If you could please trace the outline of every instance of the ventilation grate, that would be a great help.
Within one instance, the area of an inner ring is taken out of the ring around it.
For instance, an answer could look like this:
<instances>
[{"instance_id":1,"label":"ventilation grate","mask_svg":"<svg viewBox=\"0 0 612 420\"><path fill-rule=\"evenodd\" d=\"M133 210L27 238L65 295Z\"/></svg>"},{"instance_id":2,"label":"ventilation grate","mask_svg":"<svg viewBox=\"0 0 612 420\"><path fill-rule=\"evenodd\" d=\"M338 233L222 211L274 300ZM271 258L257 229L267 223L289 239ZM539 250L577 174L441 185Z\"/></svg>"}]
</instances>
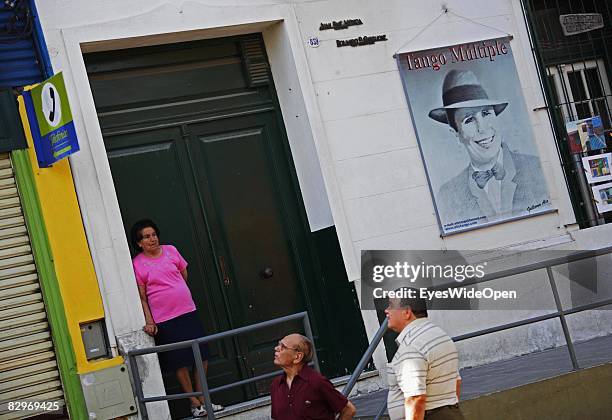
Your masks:
<instances>
[{"instance_id":1,"label":"ventilation grate","mask_svg":"<svg viewBox=\"0 0 612 420\"><path fill-rule=\"evenodd\" d=\"M250 88L269 84L270 80L269 67L266 57L263 43L261 39L248 39L240 41L244 63Z\"/></svg>"}]
</instances>

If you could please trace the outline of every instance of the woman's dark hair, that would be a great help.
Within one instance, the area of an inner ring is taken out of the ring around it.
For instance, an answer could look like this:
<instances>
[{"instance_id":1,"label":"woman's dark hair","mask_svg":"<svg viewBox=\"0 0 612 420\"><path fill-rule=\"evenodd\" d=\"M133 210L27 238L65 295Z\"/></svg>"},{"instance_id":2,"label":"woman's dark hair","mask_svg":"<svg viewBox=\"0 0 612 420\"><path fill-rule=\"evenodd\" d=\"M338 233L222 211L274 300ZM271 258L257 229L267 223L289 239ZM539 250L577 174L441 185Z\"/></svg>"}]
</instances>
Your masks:
<instances>
[{"instance_id":1,"label":"woman's dark hair","mask_svg":"<svg viewBox=\"0 0 612 420\"><path fill-rule=\"evenodd\" d=\"M142 251L138 244L142 239L142 230L148 227L150 227L154 229L158 238L160 237L160 231L158 227L152 220L148 219L143 219L138 221L131 227L130 234L130 238L134 253L137 254Z\"/></svg>"}]
</instances>

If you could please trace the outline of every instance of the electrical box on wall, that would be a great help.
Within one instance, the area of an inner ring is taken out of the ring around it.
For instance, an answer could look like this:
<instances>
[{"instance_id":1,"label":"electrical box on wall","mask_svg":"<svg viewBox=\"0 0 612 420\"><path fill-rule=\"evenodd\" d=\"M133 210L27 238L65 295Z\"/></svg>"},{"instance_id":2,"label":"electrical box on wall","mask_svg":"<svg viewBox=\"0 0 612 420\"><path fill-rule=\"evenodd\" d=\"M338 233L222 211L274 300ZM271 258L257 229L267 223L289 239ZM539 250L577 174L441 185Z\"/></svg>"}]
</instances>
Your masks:
<instances>
[{"instance_id":1,"label":"electrical box on wall","mask_svg":"<svg viewBox=\"0 0 612 420\"><path fill-rule=\"evenodd\" d=\"M104 320L97 320L97 321L86 323L80 325L81 333L85 350L87 360L96 359L106 357L110 357L110 352L105 329Z\"/></svg>"},{"instance_id":2,"label":"electrical box on wall","mask_svg":"<svg viewBox=\"0 0 612 420\"><path fill-rule=\"evenodd\" d=\"M129 415L136 412L136 405L126 365L122 364L117 366L85 374L80 375L80 379L86 403L89 419L110 419Z\"/></svg>"}]
</instances>

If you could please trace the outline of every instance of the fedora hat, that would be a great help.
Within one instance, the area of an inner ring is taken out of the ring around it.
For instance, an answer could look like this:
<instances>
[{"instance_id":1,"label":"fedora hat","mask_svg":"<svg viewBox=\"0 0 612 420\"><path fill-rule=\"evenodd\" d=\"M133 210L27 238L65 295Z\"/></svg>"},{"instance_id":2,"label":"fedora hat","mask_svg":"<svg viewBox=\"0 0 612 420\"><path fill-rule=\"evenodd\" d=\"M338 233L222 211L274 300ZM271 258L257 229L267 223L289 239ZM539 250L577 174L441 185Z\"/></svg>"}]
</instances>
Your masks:
<instances>
[{"instance_id":1,"label":"fedora hat","mask_svg":"<svg viewBox=\"0 0 612 420\"><path fill-rule=\"evenodd\" d=\"M489 106L492 106L496 115L498 115L507 107L508 103L489 99L488 95L481 85L476 76L472 71L466 70L451 70L445 76L442 89L443 106L432 110L428 114L430 118L442 123L448 124L447 110L452 109Z\"/></svg>"}]
</instances>

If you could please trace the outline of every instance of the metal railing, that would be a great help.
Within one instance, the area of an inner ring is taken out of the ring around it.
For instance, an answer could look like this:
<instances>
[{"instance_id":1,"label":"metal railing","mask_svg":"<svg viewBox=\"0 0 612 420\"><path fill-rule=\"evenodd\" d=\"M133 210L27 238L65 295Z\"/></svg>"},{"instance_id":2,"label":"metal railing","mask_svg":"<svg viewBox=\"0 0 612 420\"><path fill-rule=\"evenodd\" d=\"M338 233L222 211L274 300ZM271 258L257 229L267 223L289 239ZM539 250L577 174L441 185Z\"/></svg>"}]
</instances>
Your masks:
<instances>
[{"instance_id":1,"label":"metal railing","mask_svg":"<svg viewBox=\"0 0 612 420\"><path fill-rule=\"evenodd\" d=\"M463 287L467 285L487 282L498 279L526 273L542 269L546 269L556 308L556 312L496 326L453 337L452 341L456 342L546 320L559 318L574 372L580 368L565 316L593 309L612 304L612 299L608 299L581 305L564 310L552 271L552 267L563 264L571 263L612 253L612 246L595 250L581 251L564 256L545 260L510 269L500 271L486 275L481 279L473 281L467 281L451 286L446 285L445 288L458 287ZM345 396L349 395L366 365L381 341L387 329L388 320L386 318L376 333L342 392ZM373 420L378 420L384 413L387 404L386 399Z\"/></svg>"},{"instance_id":2,"label":"metal railing","mask_svg":"<svg viewBox=\"0 0 612 420\"><path fill-rule=\"evenodd\" d=\"M378 346L387 330L388 320L386 317L375 334L371 342L359 362L349 380L343 389L342 394L348 398L350 393L354 387L365 367L368 363L374 352ZM386 399L376 415L375 420L379 419L385 411L387 403Z\"/></svg>"},{"instance_id":3,"label":"metal railing","mask_svg":"<svg viewBox=\"0 0 612 420\"><path fill-rule=\"evenodd\" d=\"M378 329L373 338L372 341L362 356L349 380L342 390L343 396L344 394L347 398L354 387L357 382L359 377L368 363L372 356L378 345L382 339L387 329L388 321L386 317L383 322Z\"/></svg>"},{"instance_id":4,"label":"metal railing","mask_svg":"<svg viewBox=\"0 0 612 420\"><path fill-rule=\"evenodd\" d=\"M281 370L260 375L214 388L209 390L204 369L201 362L200 344L236 336L291 321L302 320L305 335L314 343L312 329L307 311L294 314L239 328L214 334L196 339L175 343L128 351L126 355L135 390L142 419L148 419L146 404L151 402L164 401L203 396L205 400L204 404L208 414L208 419L215 420L215 416L212 406L210 394L245 385L282 374ZM135 357L149 354L180 349L190 347L193 353L198 376L202 387L202 391L159 396L145 397L143 391L137 364ZM311 363L318 372L320 370L316 351L313 351L313 359Z\"/></svg>"}]
</instances>

